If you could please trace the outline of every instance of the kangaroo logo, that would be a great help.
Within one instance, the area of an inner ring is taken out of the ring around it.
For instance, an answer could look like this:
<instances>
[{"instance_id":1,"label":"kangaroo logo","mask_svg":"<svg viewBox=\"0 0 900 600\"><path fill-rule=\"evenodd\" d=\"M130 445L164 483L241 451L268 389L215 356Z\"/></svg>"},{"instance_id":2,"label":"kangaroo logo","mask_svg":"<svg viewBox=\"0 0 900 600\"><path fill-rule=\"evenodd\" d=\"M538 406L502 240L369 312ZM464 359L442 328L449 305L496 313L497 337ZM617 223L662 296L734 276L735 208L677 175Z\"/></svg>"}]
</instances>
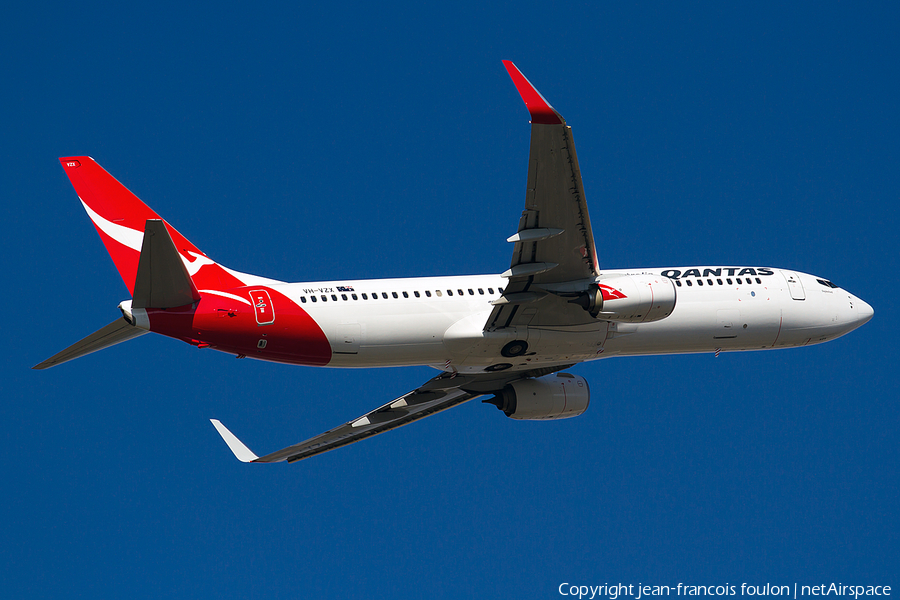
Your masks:
<instances>
[{"instance_id":1,"label":"kangaroo logo","mask_svg":"<svg viewBox=\"0 0 900 600\"><path fill-rule=\"evenodd\" d=\"M180 255L190 277L192 277L197 274L202 267L208 265L215 265L216 263L204 255L188 250L182 250L194 258L194 260L191 260L183 255Z\"/></svg>"}]
</instances>

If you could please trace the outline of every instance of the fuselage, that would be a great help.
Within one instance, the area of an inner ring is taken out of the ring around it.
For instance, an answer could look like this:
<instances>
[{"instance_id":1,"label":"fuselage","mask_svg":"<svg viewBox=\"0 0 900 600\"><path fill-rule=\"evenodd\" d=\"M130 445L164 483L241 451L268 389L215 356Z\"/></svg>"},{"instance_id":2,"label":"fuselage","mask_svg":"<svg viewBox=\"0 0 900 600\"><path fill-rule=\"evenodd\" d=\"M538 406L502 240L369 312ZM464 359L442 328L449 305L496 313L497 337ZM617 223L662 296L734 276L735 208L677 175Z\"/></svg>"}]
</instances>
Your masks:
<instances>
[{"instance_id":1,"label":"fuselage","mask_svg":"<svg viewBox=\"0 0 900 600\"><path fill-rule=\"evenodd\" d=\"M305 365L340 367L368 367L429 365L442 370L475 373L501 369L515 370L567 364L615 356L625 356L785 348L825 342L849 332L872 318L870 305L821 277L775 268L751 267L679 267L603 271L597 282L625 275L652 275L671 279L677 298L672 314L653 322L619 322L593 318L584 324L559 327L521 326L492 331L484 330L495 301L500 298L507 280L497 275L286 283L258 279L258 284L227 290L201 290L201 301L180 309L133 311L136 325L203 347L209 347L243 357ZM511 358L501 356L501 348L511 340L527 341L528 353Z\"/></svg>"}]
</instances>

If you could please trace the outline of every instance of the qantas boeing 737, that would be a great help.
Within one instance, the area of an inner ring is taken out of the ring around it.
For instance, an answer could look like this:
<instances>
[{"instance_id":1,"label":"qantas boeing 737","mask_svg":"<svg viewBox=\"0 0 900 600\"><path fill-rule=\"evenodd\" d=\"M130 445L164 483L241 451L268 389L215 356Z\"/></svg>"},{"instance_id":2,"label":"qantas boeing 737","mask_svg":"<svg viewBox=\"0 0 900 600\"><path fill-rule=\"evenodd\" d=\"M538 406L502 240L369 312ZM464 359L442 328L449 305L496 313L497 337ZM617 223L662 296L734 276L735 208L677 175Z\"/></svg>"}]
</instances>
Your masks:
<instances>
[{"instance_id":1,"label":"qantas boeing 737","mask_svg":"<svg viewBox=\"0 0 900 600\"><path fill-rule=\"evenodd\" d=\"M122 317L33 368L45 369L151 331L237 356L300 365L342 367L429 365L441 372L423 385L355 419L308 440L259 458L216 419L210 421L241 462L296 461L373 436L482 396L513 419L564 419L582 414L589 405L589 385L583 377L563 372L578 363L607 357L789 348L834 340L867 322L874 315L870 305L824 278L779 268L752 266L706 266L606 270L599 264L570 126L510 61L503 61L531 116L531 140L524 208L515 233L509 237L513 256L508 270L496 275L288 283L236 272L209 258L89 157L63 157L60 162L133 298L119 304Z\"/></svg>"}]
</instances>

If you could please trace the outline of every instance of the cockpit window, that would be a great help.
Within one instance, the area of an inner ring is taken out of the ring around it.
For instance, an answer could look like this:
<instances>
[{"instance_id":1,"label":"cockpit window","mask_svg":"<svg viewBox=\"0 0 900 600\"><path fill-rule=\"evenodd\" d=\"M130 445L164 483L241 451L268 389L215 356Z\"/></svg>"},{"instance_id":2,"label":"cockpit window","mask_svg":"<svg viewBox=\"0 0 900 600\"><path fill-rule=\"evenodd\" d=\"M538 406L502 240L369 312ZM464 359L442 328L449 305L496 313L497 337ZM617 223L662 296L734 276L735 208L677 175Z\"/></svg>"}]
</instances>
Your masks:
<instances>
[{"instance_id":1,"label":"cockpit window","mask_svg":"<svg viewBox=\"0 0 900 600\"><path fill-rule=\"evenodd\" d=\"M817 279L817 282L822 285L826 287L833 288L837 288L840 287L830 281L821 279Z\"/></svg>"}]
</instances>

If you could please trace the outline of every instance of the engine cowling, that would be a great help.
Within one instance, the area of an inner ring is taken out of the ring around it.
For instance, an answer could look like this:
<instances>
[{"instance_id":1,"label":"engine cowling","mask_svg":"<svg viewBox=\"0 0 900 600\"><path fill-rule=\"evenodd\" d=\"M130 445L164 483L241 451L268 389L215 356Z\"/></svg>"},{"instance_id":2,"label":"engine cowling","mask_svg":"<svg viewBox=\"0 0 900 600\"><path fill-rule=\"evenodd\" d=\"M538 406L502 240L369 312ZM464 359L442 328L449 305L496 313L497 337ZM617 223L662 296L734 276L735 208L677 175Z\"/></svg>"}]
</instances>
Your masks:
<instances>
[{"instance_id":1,"label":"engine cowling","mask_svg":"<svg viewBox=\"0 0 900 600\"><path fill-rule=\"evenodd\" d=\"M589 386L583 377L565 373L558 373L540 378L532 378L515 381L507 385L491 399L482 402L494 404L510 418L525 420L548 420L563 419L581 415L588 407L590 400Z\"/></svg>"},{"instance_id":2,"label":"engine cowling","mask_svg":"<svg viewBox=\"0 0 900 600\"><path fill-rule=\"evenodd\" d=\"M671 314L676 304L676 289L672 280L660 275L643 274L615 276L602 279L597 282L602 298L602 305L590 312L598 319L618 322L643 323L661 320Z\"/></svg>"}]
</instances>

